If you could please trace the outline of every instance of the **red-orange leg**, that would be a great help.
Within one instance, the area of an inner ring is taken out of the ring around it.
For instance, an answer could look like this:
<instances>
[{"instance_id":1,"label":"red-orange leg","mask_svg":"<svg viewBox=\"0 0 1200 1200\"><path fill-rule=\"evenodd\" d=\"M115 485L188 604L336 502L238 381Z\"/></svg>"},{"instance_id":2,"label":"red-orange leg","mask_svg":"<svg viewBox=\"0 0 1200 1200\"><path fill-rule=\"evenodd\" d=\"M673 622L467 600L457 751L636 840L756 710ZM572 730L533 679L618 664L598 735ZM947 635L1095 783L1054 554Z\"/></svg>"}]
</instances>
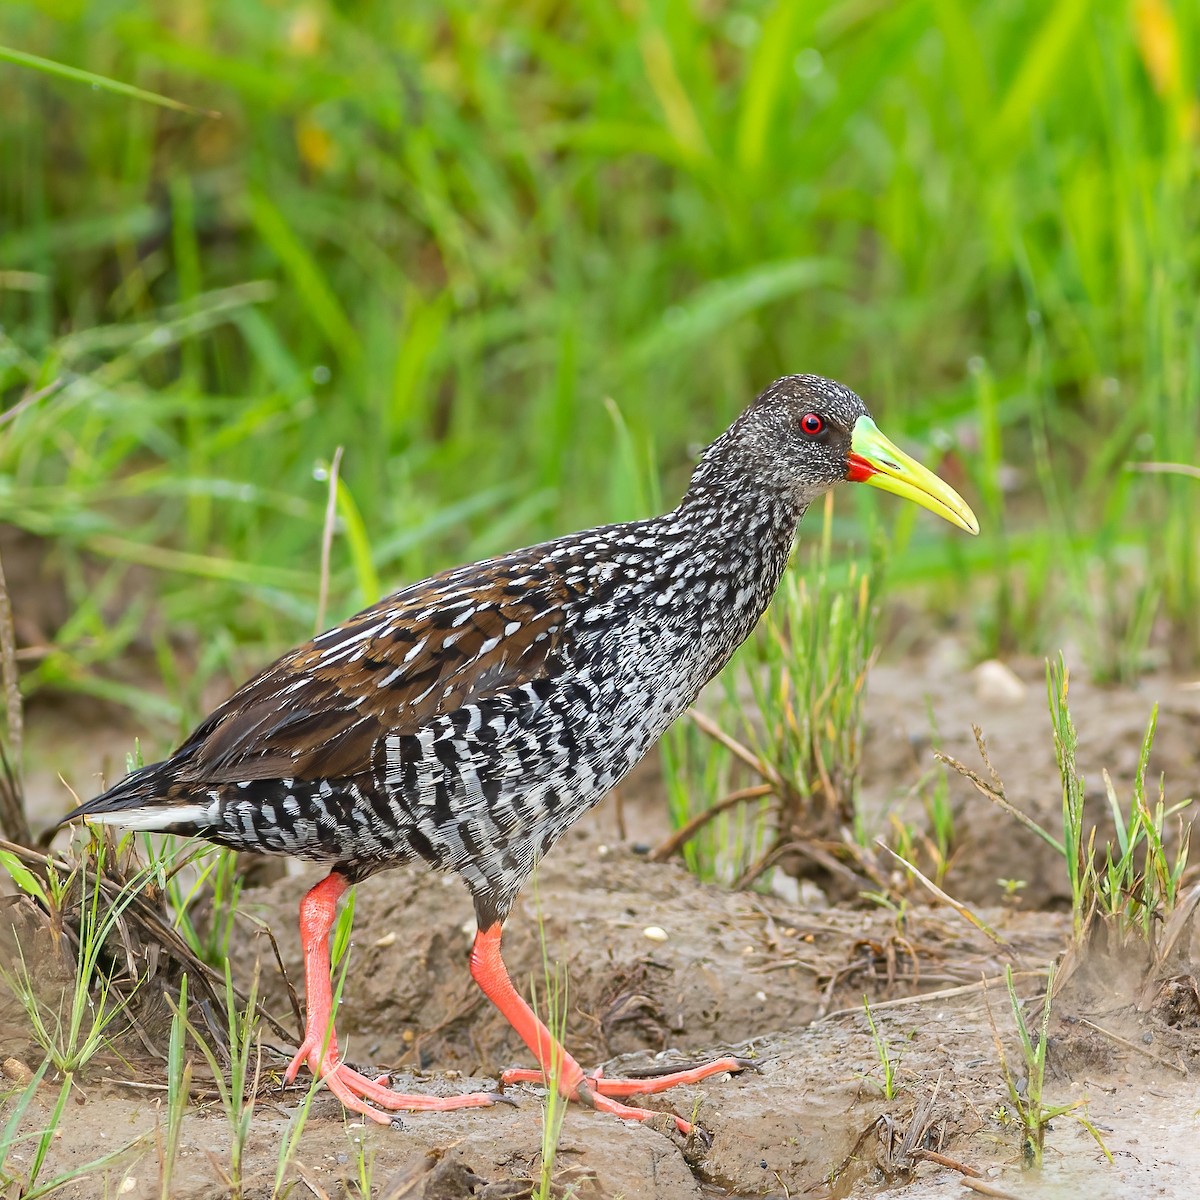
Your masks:
<instances>
[{"instance_id":1,"label":"red-orange leg","mask_svg":"<svg viewBox=\"0 0 1200 1200\"><path fill-rule=\"evenodd\" d=\"M371 1081L340 1062L334 1028L329 936L336 919L337 903L349 887L348 879L334 871L306 894L301 903L299 923L305 963L306 1009L305 1037L284 1075L287 1082L292 1082L303 1064L349 1109L382 1124L390 1124L393 1118L385 1110L442 1110L493 1105L498 1097L483 1092L444 1097L397 1093L386 1086L387 1076Z\"/></svg>"},{"instance_id":2,"label":"red-orange leg","mask_svg":"<svg viewBox=\"0 0 1200 1200\"><path fill-rule=\"evenodd\" d=\"M588 1077L573 1057L564 1049L513 986L501 956L501 927L498 923L476 933L471 954L471 974L480 987L510 1023L539 1063L539 1070L520 1069L503 1072L502 1082L543 1082L556 1072L559 1091L566 1097L623 1118L641 1120L661 1114L623 1104L612 1097L658 1092L681 1084L694 1083L714 1074L740 1070L749 1065L748 1061L728 1056L696 1068L638 1080L605 1080L599 1071ZM672 1114L678 1129L685 1134L692 1132L690 1122Z\"/></svg>"}]
</instances>

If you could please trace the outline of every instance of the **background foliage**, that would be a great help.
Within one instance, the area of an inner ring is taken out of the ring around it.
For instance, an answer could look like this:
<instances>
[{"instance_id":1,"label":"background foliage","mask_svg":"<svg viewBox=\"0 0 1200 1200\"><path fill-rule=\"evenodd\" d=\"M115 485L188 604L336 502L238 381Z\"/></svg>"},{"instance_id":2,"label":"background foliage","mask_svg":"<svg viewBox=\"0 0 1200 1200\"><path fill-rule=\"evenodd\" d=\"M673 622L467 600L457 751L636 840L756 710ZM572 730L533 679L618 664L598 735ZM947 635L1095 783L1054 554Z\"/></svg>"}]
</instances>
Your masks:
<instances>
[{"instance_id":1,"label":"background foliage","mask_svg":"<svg viewBox=\"0 0 1200 1200\"><path fill-rule=\"evenodd\" d=\"M146 704L116 665L136 649L155 650L183 721L195 716L196 683L216 670L242 675L313 626L327 461L345 445L330 616L439 567L581 526L636 515L682 488L692 456L765 381L796 369L836 375L863 393L892 437L913 442L975 502L985 533L975 544L876 497L838 497L840 533L893 521L892 588L922 583L934 614L966 610L978 652L1048 650L1068 628L1098 674L1129 675L1168 651L1173 664L1195 663L1200 644L1197 481L1125 469L1130 460L1196 463L1200 426L1196 53L1200 9L1166 0L828 0L805 3L698 0L428 1L9 0L0 11L0 44L150 89L221 116L175 111L0 62L0 392L0 520L48 540L47 570L66 581L69 617L32 653L26 687L64 686ZM196 672L178 675L179 639L195 650Z\"/></svg>"}]
</instances>

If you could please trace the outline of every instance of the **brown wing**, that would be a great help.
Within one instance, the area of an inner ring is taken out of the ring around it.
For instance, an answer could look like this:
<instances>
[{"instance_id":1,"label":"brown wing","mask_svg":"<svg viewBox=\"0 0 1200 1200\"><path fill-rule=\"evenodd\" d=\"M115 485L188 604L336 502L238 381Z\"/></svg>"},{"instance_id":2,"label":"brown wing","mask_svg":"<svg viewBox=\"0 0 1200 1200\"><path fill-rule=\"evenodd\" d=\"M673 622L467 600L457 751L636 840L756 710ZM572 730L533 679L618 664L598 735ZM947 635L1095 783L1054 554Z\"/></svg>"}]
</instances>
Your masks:
<instances>
[{"instance_id":1,"label":"brown wing","mask_svg":"<svg viewBox=\"0 0 1200 1200\"><path fill-rule=\"evenodd\" d=\"M286 655L224 702L193 734L177 754L187 758L186 772L193 782L226 782L270 778L339 778L368 770L378 741L389 734L414 734L431 718L483 698L555 674L570 658L564 616L580 589L560 572L515 555L443 573L399 592Z\"/></svg>"}]
</instances>

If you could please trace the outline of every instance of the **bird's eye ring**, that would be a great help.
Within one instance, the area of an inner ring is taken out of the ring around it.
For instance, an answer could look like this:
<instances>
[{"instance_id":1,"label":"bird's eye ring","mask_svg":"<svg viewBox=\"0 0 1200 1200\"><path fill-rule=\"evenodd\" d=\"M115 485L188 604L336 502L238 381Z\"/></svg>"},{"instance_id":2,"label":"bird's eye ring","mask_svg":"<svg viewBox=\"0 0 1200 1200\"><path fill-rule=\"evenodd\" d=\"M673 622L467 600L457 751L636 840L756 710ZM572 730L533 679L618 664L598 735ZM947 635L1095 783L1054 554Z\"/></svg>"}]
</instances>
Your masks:
<instances>
[{"instance_id":1,"label":"bird's eye ring","mask_svg":"<svg viewBox=\"0 0 1200 1200\"><path fill-rule=\"evenodd\" d=\"M802 417L800 421L800 427L803 433L809 436L817 436L825 429L825 421L820 415L814 412L809 412Z\"/></svg>"}]
</instances>

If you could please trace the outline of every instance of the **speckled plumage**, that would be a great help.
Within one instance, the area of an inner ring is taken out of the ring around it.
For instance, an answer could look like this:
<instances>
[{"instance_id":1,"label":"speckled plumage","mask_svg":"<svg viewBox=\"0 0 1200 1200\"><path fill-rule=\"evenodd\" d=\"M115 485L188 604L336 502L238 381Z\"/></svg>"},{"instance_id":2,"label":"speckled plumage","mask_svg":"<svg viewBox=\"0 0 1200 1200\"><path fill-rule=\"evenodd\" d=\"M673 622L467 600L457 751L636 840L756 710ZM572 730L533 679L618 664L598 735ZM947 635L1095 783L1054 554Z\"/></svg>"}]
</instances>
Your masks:
<instances>
[{"instance_id":1,"label":"speckled plumage","mask_svg":"<svg viewBox=\"0 0 1200 1200\"><path fill-rule=\"evenodd\" d=\"M843 479L869 482L923 504L972 533L979 528L965 501L879 434L856 394L813 375L778 379L705 451L679 506L659 518L593 529L450 571L412 585L284 656L214 711L167 761L146 767L68 816L194 835L231 847L326 862L331 870L300 902L306 997L305 1029L285 1081L306 1065L348 1108L385 1123L391 1111L487 1106L496 1096L482 1092L437 1097L400 1094L342 1062L334 1033L328 942L340 898L350 884L386 867L416 859L461 875L473 894L478 927L471 954L471 975L512 1024L539 1068L501 1072L502 1084L554 1077L562 1094L625 1119L646 1120L652 1111L623 1103L632 1095L685 1085L750 1064L730 1056L650 1079L624 1080L585 1074L513 986L500 952L502 924L537 858L640 759L751 632L778 585L806 505ZM687 1134L691 1122L676 1115L676 1127Z\"/></svg>"},{"instance_id":2,"label":"speckled plumage","mask_svg":"<svg viewBox=\"0 0 1200 1200\"><path fill-rule=\"evenodd\" d=\"M813 494L837 481L845 466L798 489L791 473L773 469L795 404L840 412L846 429L865 408L852 392L814 377L792 377L772 385L704 455L678 508L657 518L589 530L440 574L402 590L284 656L224 702L166 762L147 766L80 810L81 814L119 813L131 824L196 835L232 848L336 863L351 880L415 858L464 877L484 921L503 917L536 861L574 820L612 788L686 708L754 627L779 583L803 509Z\"/></svg>"}]
</instances>

